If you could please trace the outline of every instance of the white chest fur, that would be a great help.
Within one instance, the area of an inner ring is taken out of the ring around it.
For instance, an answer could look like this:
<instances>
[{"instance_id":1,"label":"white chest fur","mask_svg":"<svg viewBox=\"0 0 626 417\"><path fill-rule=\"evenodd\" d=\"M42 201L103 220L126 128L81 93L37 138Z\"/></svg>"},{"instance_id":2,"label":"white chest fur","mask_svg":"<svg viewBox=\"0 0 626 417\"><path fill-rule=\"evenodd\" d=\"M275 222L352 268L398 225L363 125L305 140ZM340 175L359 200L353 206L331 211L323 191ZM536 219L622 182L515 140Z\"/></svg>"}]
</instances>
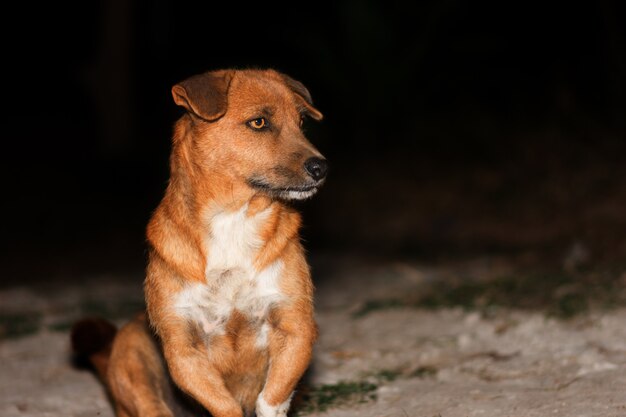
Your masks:
<instances>
[{"instance_id":1,"label":"white chest fur","mask_svg":"<svg viewBox=\"0 0 626 417\"><path fill-rule=\"evenodd\" d=\"M263 324L270 308L281 300L282 296L279 289L278 281L283 268L282 261L277 261L258 272L252 263L263 243L259 236L259 230L270 215L271 207L253 216L246 216L247 206L235 212L223 212L210 217L210 232L205 242L207 257L205 274L206 283L189 285L175 296L174 304L177 314L197 323L207 335L222 333L225 325L233 310L238 310L259 324L261 332L258 342L263 343L263 333L267 326Z\"/></svg>"}]
</instances>

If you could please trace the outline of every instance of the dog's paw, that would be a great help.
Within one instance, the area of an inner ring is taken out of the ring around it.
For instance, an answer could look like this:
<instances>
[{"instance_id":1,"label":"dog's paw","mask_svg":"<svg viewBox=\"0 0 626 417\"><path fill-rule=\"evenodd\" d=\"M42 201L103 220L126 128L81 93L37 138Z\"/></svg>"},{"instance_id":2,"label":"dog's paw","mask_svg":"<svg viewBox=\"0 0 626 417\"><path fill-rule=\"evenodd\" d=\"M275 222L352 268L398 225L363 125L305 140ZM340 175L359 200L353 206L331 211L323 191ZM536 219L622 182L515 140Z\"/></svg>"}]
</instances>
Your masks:
<instances>
[{"instance_id":1,"label":"dog's paw","mask_svg":"<svg viewBox=\"0 0 626 417\"><path fill-rule=\"evenodd\" d=\"M273 406L267 403L263 396L263 392L261 392L258 397L256 404L256 411L257 417L286 417L290 406L291 396L284 402L275 406Z\"/></svg>"}]
</instances>

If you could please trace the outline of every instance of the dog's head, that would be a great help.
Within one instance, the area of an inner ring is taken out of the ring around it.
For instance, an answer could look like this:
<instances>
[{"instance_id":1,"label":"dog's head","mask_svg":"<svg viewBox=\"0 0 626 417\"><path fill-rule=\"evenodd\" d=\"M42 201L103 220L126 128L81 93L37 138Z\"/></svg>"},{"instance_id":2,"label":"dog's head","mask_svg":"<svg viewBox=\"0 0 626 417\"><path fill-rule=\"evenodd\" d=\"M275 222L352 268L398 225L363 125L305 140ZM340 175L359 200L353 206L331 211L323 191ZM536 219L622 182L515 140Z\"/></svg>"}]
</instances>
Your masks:
<instances>
[{"instance_id":1,"label":"dog's head","mask_svg":"<svg viewBox=\"0 0 626 417\"><path fill-rule=\"evenodd\" d=\"M306 138L302 130L303 120L308 117L317 120L322 120L322 114L313 106L311 96L305 86L289 77L273 70L220 70L194 76L174 86L171 91L175 102L186 109L192 122L194 145L190 156L194 165L205 168L208 176L212 171L246 184L254 190L278 199L293 200L305 199L315 194L325 179L328 167L325 159Z\"/></svg>"}]
</instances>

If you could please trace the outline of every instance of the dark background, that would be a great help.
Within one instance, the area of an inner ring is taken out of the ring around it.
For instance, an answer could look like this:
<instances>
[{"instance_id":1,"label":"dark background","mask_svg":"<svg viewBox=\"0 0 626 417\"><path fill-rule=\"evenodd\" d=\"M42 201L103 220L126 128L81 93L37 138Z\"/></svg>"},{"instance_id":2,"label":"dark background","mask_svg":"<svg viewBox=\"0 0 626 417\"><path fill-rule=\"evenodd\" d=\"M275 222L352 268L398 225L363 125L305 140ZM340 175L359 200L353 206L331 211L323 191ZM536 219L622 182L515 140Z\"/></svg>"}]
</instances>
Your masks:
<instances>
[{"instance_id":1,"label":"dark background","mask_svg":"<svg viewBox=\"0 0 626 417\"><path fill-rule=\"evenodd\" d=\"M417 2L336 0L328 5L315 2L293 2L280 6L238 3L228 7L210 2L104 0L100 1L27 3L16 9L5 8L3 36L4 95L1 270L2 283L81 277L87 274L142 270L144 263L144 228L166 185L171 125L182 112L171 101L170 87L194 73L225 67L274 67L306 83L326 118L320 125L309 125L309 137L328 158L332 169L326 186L313 201L302 204L306 245L312 253L349 253L366 256L430 259L508 253L532 253L549 262L560 262L572 247L583 248L593 263L626 259L626 146L624 117L626 102L626 41L623 2L488 2L442 0Z\"/></svg>"}]
</instances>

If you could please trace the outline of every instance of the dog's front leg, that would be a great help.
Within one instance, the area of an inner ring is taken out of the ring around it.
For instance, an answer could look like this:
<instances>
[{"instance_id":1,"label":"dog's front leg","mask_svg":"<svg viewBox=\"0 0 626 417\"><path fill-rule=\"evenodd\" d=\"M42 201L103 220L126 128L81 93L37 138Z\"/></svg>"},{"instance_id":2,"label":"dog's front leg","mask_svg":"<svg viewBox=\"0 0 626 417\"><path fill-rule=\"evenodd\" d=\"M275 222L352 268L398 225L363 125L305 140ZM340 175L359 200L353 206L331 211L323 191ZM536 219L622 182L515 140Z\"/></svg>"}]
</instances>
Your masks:
<instances>
[{"instance_id":1,"label":"dog's front leg","mask_svg":"<svg viewBox=\"0 0 626 417\"><path fill-rule=\"evenodd\" d=\"M288 307L279 308L271 314L275 318L269 341L270 365L265 385L257 400L256 409L257 417L283 417L287 415L292 394L296 385L308 367L311 358L313 345L317 335L317 329L313 317L312 307L307 300Z\"/></svg>"},{"instance_id":2,"label":"dog's front leg","mask_svg":"<svg viewBox=\"0 0 626 417\"><path fill-rule=\"evenodd\" d=\"M178 387L197 401L210 412L213 417L243 417L242 408L232 396L226 387L222 376L214 364L210 361L206 351L192 347L189 343L189 337L184 326L174 324L171 328L166 330L161 327L164 354L171 376Z\"/></svg>"}]
</instances>

